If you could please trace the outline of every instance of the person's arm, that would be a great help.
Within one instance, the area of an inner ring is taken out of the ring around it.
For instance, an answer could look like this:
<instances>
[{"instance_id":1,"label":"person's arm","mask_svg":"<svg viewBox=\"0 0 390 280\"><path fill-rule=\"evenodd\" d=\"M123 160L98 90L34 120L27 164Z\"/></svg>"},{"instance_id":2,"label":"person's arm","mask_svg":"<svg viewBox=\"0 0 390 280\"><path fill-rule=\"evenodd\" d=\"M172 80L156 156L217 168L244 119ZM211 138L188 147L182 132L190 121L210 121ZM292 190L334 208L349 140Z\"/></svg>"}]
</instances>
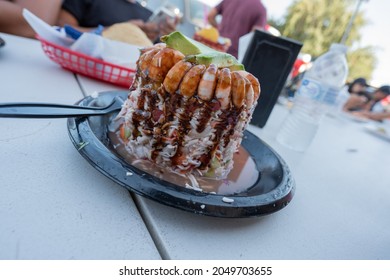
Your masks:
<instances>
[{"instance_id":1,"label":"person's arm","mask_svg":"<svg viewBox=\"0 0 390 280\"><path fill-rule=\"evenodd\" d=\"M54 25L56 24L60 9L62 4L62 0L48 0L50 1L44 0L15 0L13 2L23 8L25 8L50 25Z\"/></svg>"},{"instance_id":2,"label":"person's arm","mask_svg":"<svg viewBox=\"0 0 390 280\"><path fill-rule=\"evenodd\" d=\"M22 0L10 2L5 0L0 0L0 31L3 32L20 36L34 38L35 34L34 30L30 26L25 20L22 14L23 7L27 9L39 17L46 22L51 25L55 24L58 14L62 0L53 0L49 1L41 0L30 1L26 0Z\"/></svg>"},{"instance_id":3,"label":"person's arm","mask_svg":"<svg viewBox=\"0 0 390 280\"><path fill-rule=\"evenodd\" d=\"M75 16L66 10L65 9L61 9L58 16L57 25L60 26L69 25L83 32L88 32L96 28L97 27L81 27L79 22Z\"/></svg>"},{"instance_id":4,"label":"person's arm","mask_svg":"<svg viewBox=\"0 0 390 280\"><path fill-rule=\"evenodd\" d=\"M129 20L128 22L133 24L137 26L142 30L143 30L150 40L155 41L159 35L164 35L174 31L176 26L175 23L171 23L167 21L167 23L163 24L159 27L157 23L151 22L145 22L142 20ZM76 17L69 12L62 8L59 15L57 24L60 26L64 26L66 24L72 26L77 29L83 32L89 32L97 27L82 27L78 21Z\"/></svg>"},{"instance_id":5,"label":"person's arm","mask_svg":"<svg viewBox=\"0 0 390 280\"><path fill-rule=\"evenodd\" d=\"M66 24L71 26L83 32L87 32L91 31L97 27L82 27L78 21L76 17L69 12L63 9L60 12L57 24L60 26L64 26ZM157 24L151 23L146 23L141 20L131 20L127 22L129 22L137 26L142 30L143 30L148 37L153 41L157 38L159 32ZM107 26L103 27L106 28Z\"/></svg>"},{"instance_id":6,"label":"person's arm","mask_svg":"<svg viewBox=\"0 0 390 280\"><path fill-rule=\"evenodd\" d=\"M0 31L6 33L27 37L34 37L34 32L27 22L25 20L22 15L22 8L15 4L4 0L0 0Z\"/></svg>"},{"instance_id":7,"label":"person's arm","mask_svg":"<svg viewBox=\"0 0 390 280\"><path fill-rule=\"evenodd\" d=\"M365 111L363 112L354 112L354 115L366 118L377 121L381 121L390 118L390 112L369 112Z\"/></svg>"},{"instance_id":8,"label":"person's arm","mask_svg":"<svg viewBox=\"0 0 390 280\"><path fill-rule=\"evenodd\" d=\"M218 14L218 10L216 8L212 8L208 14L208 20L209 24L216 28L218 28L218 25L216 21L216 17Z\"/></svg>"},{"instance_id":9,"label":"person's arm","mask_svg":"<svg viewBox=\"0 0 390 280\"><path fill-rule=\"evenodd\" d=\"M368 100L366 97L357 95L358 94L351 94L347 101L346 102L343 106L343 111L347 111L356 110L357 108L364 109L365 105L368 101Z\"/></svg>"}]
</instances>

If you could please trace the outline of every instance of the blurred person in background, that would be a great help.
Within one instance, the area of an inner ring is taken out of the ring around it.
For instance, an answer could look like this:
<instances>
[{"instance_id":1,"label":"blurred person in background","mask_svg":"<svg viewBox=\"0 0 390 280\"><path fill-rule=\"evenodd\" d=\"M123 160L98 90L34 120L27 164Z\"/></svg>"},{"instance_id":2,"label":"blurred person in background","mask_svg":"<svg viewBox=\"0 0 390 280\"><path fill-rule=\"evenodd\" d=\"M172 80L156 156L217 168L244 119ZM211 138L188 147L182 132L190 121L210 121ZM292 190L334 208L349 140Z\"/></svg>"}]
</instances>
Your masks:
<instances>
[{"instance_id":1,"label":"blurred person in background","mask_svg":"<svg viewBox=\"0 0 390 280\"><path fill-rule=\"evenodd\" d=\"M311 65L311 59L312 59L310 54L300 53L299 52L298 56L293 65L293 67L291 71L291 79L293 79L299 75L310 69Z\"/></svg>"},{"instance_id":2,"label":"blurred person in background","mask_svg":"<svg viewBox=\"0 0 390 280\"><path fill-rule=\"evenodd\" d=\"M348 89L347 91L351 94L357 94L367 92L368 85L366 79L362 78L358 78L353 81L353 82L348 85Z\"/></svg>"},{"instance_id":3,"label":"blurred person in background","mask_svg":"<svg viewBox=\"0 0 390 280\"><path fill-rule=\"evenodd\" d=\"M360 78L355 79L352 83L347 83L339 93L338 97L337 98L337 103L339 104L339 108L340 108L345 111L349 111L349 110L356 105L353 104L357 103L357 105L358 105L362 102L358 100L361 100L362 96L366 98L366 99L370 99L371 98L371 94L368 89L370 88L365 78L360 77Z\"/></svg>"},{"instance_id":4,"label":"blurred person in background","mask_svg":"<svg viewBox=\"0 0 390 280\"><path fill-rule=\"evenodd\" d=\"M15 0L11 1L5 0L0 0L0 32L2 32L25 37L34 38L35 34L33 30L24 18L22 14L23 7L27 9L47 23L53 25L56 23L61 6L62 0Z\"/></svg>"},{"instance_id":5,"label":"blurred person in background","mask_svg":"<svg viewBox=\"0 0 390 280\"><path fill-rule=\"evenodd\" d=\"M62 26L66 24L74 27L82 31L89 31L98 27L99 26L108 27L117 23L129 22L139 27L148 37L152 41L156 41L162 35L169 34L175 30L177 22L175 22L168 20L162 24L158 24L155 22L147 22L153 12L139 4L136 0L64 0L58 21L58 25Z\"/></svg>"},{"instance_id":6,"label":"blurred person in background","mask_svg":"<svg viewBox=\"0 0 390 280\"><path fill-rule=\"evenodd\" d=\"M208 15L208 20L210 24L219 30L221 36L231 39L231 45L227 52L237 57L238 53L238 43L240 37L256 29L265 30L267 19L267 12L265 7L260 0L247 0L243 1L237 0L224 0L211 10ZM219 26L216 20L217 15L222 15L222 20Z\"/></svg>"},{"instance_id":7,"label":"blurred person in background","mask_svg":"<svg viewBox=\"0 0 390 280\"><path fill-rule=\"evenodd\" d=\"M361 94L356 94L352 93L350 97L344 105L343 110L349 112L360 112L359 115L364 115L368 117L372 114L382 113L386 111L382 101L387 100L390 95L390 85L384 85L375 90L371 95Z\"/></svg>"},{"instance_id":8,"label":"blurred person in background","mask_svg":"<svg viewBox=\"0 0 390 280\"><path fill-rule=\"evenodd\" d=\"M300 53L295 61L284 88L288 97L292 99L295 95L296 90L297 91L301 84L304 74L310 69L312 65L311 60L311 55L309 54Z\"/></svg>"}]
</instances>

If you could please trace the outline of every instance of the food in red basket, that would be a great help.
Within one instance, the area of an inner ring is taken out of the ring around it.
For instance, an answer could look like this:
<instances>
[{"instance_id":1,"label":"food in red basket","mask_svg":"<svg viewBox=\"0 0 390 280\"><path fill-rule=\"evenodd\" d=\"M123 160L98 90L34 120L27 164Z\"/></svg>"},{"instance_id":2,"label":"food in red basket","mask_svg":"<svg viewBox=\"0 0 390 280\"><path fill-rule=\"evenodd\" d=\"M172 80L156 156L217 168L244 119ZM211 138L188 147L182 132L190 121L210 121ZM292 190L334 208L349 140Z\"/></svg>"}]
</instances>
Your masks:
<instances>
[{"instance_id":1,"label":"food in red basket","mask_svg":"<svg viewBox=\"0 0 390 280\"><path fill-rule=\"evenodd\" d=\"M145 159L176 173L191 176L206 176L212 178L225 178L233 167L233 156L240 146L244 131L250 120L260 94L260 86L258 80L251 74L243 70L234 70L242 68L233 57L225 53L219 53L199 44L179 33L175 32L161 39L166 42L142 50L137 65L137 73L127 99L115 120L118 128L117 133L121 138L128 153L139 159Z\"/></svg>"},{"instance_id":2,"label":"food in red basket","mask_svg":"<svg viewBox=\"0 0 390 280\"><path fill-rule=\"evenodd\" d=\"M138 46L145 47L152 46L153 44L144 32L137 26L128 22L123 23L118 23L111 26L103 30L102 36L108 39L127 43Z\"/></svg>"},{"instance_id":3,"label":"food in red basket","mask_svg":"<svg viewBox=\"0 0 390 280\"><path fill-rule=\"evenodd\" d=\"M231 44L231 39L220 36L219 32L216 28L212 27L206 27L201 29L194 34L194 39L210 47L219 51L223 51L226 52L228 48L229 48Z\"/></svg>"},{"instance_id":4,"label":"food in red basket","mask_svg":"<svg viewBox=\"0 0 390 280\"><path fill-rule=\"evenodd\" d=\"M205 27L207 28L203 28L196 32L197 35L215 43L217 43L220 36L219 37L219 32L216 28L212 27Z\"/></svg>"}]
</instances>

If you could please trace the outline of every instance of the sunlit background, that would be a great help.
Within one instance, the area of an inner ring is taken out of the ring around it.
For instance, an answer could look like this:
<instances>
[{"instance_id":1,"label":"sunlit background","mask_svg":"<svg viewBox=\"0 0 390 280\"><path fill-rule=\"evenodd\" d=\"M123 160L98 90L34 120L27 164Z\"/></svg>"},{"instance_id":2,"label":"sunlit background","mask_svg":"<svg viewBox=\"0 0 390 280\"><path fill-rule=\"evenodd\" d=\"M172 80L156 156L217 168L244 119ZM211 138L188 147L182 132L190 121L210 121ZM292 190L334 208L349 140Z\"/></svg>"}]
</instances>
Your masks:
<instances>
[{"instance_id":1,"label":"sunlit background","mask_svg":"<svg viewBox=\"0 0 390 280\"><path fill-rule=\"evenodd\" d=\"M375 47L376 52L376 56L378 60L370 82L374 86L379 86L385 84L390 84L390 37L387 32L390 28L390 1L372 0L363 1L360 7L360 11L364 13L365 17L369 22L369 24L361 29L362 39L360 43L360 47L371 46ZM287 9L295 0L262 0L267 9L269 18L280 19L286 14ZM208 0L204 3L215 5L218 4L221 0ZM358 0L356 0L354 6L357 4Z\"/></svg>"}]
</instances>

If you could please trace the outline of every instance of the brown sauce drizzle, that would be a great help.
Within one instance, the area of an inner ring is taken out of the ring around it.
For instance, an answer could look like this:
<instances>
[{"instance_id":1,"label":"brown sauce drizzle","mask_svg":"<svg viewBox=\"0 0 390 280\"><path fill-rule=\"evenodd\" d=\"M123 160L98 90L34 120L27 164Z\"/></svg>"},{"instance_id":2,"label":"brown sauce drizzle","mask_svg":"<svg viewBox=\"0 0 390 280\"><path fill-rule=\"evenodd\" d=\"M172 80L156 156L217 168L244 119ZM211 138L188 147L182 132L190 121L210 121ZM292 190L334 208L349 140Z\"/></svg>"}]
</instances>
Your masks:
<instances>
[{"instance_id":1,"label":"brown sauce drizzle","mask_svg":"<svg viewBox=\"0 0 390 280\"><path fill-rule=\"evenodd\" d=\"M229 126L230 130L229 128L228 132L223 135L223 144L224 144L223 148L226 148L230 141L230 137L233 135L234 131L235 128L239 120L239 117L242 111L242 107L238 109L235 107L233 107L228 113L226 121L226 127Z\"/></svg>"},{"instance_id":2,"label":"brown sauce drizzle","mask_svg":"<svg viewBox=\"0 0 390 280\"><path fill-rule=\"evenodd\" d=\"M201 108L199 114L200 115L198 119L198 125L196 129L197 132L199 133L203 132L205 128L211 117L212 112L211 111L211 106L209 106L208 102L204 101L199 101L201 105Z\"/></svg>"},{"instance_id":3,"label":"brown sauce drizzle","mask_svg":"<svg viewBox=\"0 0 390 280\"><path fill-rule=\"evenodd\" d=\"M183 108L183 113L178 116L179 121L178 125L177 138L177 144L178 146L176 154L172 157L171 161L173 165L181 165L183 160L183 145L184 139L191 129L190 119L191 120L196 109L200 106L196 97L192 97L188 99L184 98L181 98L180 106Z\"/></svg>"}]
</instances>

